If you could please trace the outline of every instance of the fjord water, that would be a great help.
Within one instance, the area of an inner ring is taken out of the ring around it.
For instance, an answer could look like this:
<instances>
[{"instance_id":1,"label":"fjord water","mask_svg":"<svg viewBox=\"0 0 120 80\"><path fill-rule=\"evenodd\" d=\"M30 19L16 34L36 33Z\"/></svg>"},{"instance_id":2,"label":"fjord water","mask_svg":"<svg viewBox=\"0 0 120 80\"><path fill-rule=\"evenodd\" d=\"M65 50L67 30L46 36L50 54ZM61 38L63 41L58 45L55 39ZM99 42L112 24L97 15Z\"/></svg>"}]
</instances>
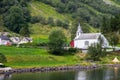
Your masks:
<instances>
[{"instance_id":1,"label":"fjord water","mask_svg":"<svg viewBox=\"0 0 120 80\"><path fill-rule=\"evenodd\" d=\"M120 68L116 67L112 68L103 68L94 70L80 71L66 71L52 72L36 73L27 73L15 74L9 75L9 78L8 76L0 75L0 80L120 80Z\"/></svg>"}]
</instances>

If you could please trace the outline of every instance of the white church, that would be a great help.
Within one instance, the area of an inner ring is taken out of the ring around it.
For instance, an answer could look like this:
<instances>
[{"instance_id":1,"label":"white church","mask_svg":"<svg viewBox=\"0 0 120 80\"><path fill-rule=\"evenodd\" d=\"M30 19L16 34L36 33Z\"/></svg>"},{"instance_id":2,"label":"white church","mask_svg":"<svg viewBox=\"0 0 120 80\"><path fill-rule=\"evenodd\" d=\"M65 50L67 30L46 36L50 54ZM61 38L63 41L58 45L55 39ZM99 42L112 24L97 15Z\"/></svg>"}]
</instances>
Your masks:
<instances>
[{"instance_id":1,"label":"white church","mask_svg":"<svg viewBox=\"0 0 120 80\"><path fill-rule=\"evenodd\" d=\"M89 49L87 48L93 44L101 42L100 41L99 37L100 38L101 36L102 41L102 47L105 48L109 47L109 43L107 39L106 40L105 36L100 33L83 33L82 29L81 28L80 24L79 23L78 28L76 32L76 36L73 41L70 42L71 47L81 49Z\"/></svg>"}]
</instances>

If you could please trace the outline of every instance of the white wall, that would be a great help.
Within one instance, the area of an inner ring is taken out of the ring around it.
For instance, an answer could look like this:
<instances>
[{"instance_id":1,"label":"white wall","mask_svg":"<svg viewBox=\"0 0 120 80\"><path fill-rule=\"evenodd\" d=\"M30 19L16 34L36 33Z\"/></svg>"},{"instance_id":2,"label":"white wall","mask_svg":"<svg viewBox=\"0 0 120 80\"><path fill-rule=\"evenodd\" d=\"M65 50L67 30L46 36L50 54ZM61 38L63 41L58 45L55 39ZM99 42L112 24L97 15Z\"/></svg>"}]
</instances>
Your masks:
<instances>
[{"instance_id":1,"label":"white wall","mask_svg":"<svg viewBox=\"0 0 120 80\"><path fill-rule=\"evenodd\" d=\"M98 40L96 39L88 39L84 40L74 40L74 47L76 48L87 49L88 47L89 46L91 46L91 44L98 43ZM89 41L89 45L87 47L85 44L85 41Z\"/></svg>"}]
</instances>

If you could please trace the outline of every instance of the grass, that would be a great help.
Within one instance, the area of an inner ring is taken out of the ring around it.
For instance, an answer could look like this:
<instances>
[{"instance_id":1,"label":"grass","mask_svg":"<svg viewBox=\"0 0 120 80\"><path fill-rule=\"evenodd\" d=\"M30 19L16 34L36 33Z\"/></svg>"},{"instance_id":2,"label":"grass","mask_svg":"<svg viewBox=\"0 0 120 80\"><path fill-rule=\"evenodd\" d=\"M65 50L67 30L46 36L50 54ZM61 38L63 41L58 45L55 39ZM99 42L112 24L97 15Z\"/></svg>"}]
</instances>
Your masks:
<instances>
[{"instance_id":1,"label":"grass","mask_svg":"<svg viewBox=\"0 0 120 80\"><path fill-rule=\"evenodd\" d=\"M80 57L76 56L76 55L60 56L56 56L48 53L47 50L43 49L31 48L22 48L12 47L0 46L0 53L3 53L7 58L7 62L5 64L8 66L15 68L30 68L34 67L49 66L55 66L66 65L70 65L79 64L80 60Z\"/></svg>"},{"instance_id":2,"label":"grass","mask_svg":"<svg viewBox=\"0 0 120 80\"><path fill-rule=\"evenodd\" d=\"M47 53L49 52L45 49L35 48L20 48L14 47L4 46L0 46L0 53L2 53L6 56L7 60L6 64L5 62L4 64L13 68L26 68L41 67L56 66L72 65L78 64L83 65L88 65L92 64L89 62L87 62L83 59L85 59L85 55L83 58L83 54L79 53L78 53L74 55L70 55L58 56ZM113 59L116 57L120 60L120 52L116 52L118 53L111 53L107 54L107 56L101 58L101 61L95 63L102 64L111 64Z\"/></svg>"},{"instance_id":3,"label":"grass","mask_svg":"<svg viewBox=\"0 0 120 80\"><path fill-rule=\"evenodd\" d=\"M38 23L31 25L32 27L30 29L32 32L31 37L32 37L34 42L37 43L44 42L48 42L48 38L51 31L57 29L55 30L60 29L64 32L68 39L70 39L70 34L69 30L63 29L65 28L57 27L52 27L48 25L42 25Z\"/></svg>"},{"instance_id":4,"label":"grass","mask_svg":"<svg viewBox=\"0 0 120 80\"><path fill-rule=\"evenodd\" d=\"M50 6L45 4L38 1L31 1L33 2L29 3L29 10L31 11L31 15L34 16L40 16L40 15L46 18L51 17L54 19L57 19L62 20L62 21L67 19L71 21L72 19L70 14L65 15L67 14L61 14L56 11L55 8L54 8ZM30 29L32 32L31 36L33 39L35 43L46 42L48 42L48 37L50 33L53 29L60 29L57 27L53 27L49 25L44 25L37 23L36 24L32 24ZM67 30L61 28L67 35L68 30Z\"/></svg>"},{"instance_id":5,"label":"grass","mask_svg":"<svg viewBox=\"0 0 120 80\"><path fill-rule=\"evenodd\" d=\"M50 6L45 4L38 1L33 1L29 4L30 6L29 5L31 12L32 17L33 16L37 16L41 15L47 18L49 17L53 17L55 19L65 20L68 18L66 17L70 17L69 16L58 13L55 9L56 8L54 8Z\"/></svg>"}]
</instances>

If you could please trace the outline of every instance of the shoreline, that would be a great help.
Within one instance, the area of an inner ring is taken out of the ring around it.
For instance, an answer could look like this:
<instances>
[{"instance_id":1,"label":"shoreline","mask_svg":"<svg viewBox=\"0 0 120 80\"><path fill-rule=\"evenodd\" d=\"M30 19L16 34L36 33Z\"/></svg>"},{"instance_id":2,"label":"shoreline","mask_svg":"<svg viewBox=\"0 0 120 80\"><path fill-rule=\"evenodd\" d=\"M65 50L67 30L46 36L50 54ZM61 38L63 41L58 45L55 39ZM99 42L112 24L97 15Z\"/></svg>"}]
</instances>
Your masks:
<instances>
[{"instance_id":1,"label":"shoreline","mask_svg":"<svg viewBox=\"0 0 120 80\"><path fill-rule=\"evenodd\" d=\"M120 67L120 64L107 64L103 65L97 65L83 66L79 65L69 66L65 66L51 67L41 67L27 68L19 68L13 69L6 71L4 71L0 72L0 74L6 74L4 75L8 74L6 75L10 74L19 73L23 73L36 72L47 72L60 71L64 71L77 70L89 70L96 69L104 67Z\"/></svg>"},{"instance_id":2,"label":"shoreline","mask_svg":"<svg viewBox=\"0 0 120 80\"><path fill-rule=\"evenodd\" d=\"M4 71L0 72L0 74L8 74L19 73L23 73L36 72L47 72L60 71L64 71L77 70L88 70L100 68L102 66L95 65L87 66L76 65L72 66L65 66L51 67L42 67L36 68L38 67L30 68L21 68L13 69L6 71Z\"/></svg>"}]
</instances>

